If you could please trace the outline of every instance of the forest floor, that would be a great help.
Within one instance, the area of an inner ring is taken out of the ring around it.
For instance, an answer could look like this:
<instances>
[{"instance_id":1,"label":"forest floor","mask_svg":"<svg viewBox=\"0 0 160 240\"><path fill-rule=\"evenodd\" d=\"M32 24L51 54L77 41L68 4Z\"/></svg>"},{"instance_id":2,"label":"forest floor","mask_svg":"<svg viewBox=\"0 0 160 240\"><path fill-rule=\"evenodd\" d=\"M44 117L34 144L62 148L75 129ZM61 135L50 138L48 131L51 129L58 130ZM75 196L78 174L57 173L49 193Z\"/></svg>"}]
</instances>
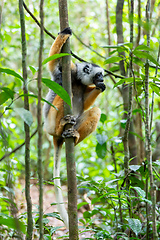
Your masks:
<instances>
[{"instance_id":1,"label":"forest floor","mask_svg":"<svg viewBox=\"0 0 160 240\"><path fill-rule=\"evenodd\" d=\"M56 202L54 192L54 186L52 185L44 185L43 200L44 198L43 204L43 208L44 214L50 213L57 212L57 210L56 205L51 205L51 204ZM16 189L16 194L15 192L16 198L16 202L19 212L19 214L23 214L22 215L26 213L26 204L24 186L24 182L25 181L21 180L19 186L20 187ZM58 237L62 237L62 238L59 239L65 239L63 236L67 235L68 232L61 221L53 217L47 217L49 220L49 226L60 227L53 235L52 240L58 239ZM37 211L38 213L39 196L39 192L38 187L34 182L31 186L31 197L33 208L32 210L35 214L32 215L35 216ZM86 232L79 236L81 240L84 239L91 238L91 234L90 232ZM67 201L67 188L66 186L62 186L62 188L64 196L64 201L68 202ZM36 231L34 231L34 235L33 239L38 240L38 235ZM78 212L78 217L83 217L82 212Z\"/></svg>"}]
</instances>

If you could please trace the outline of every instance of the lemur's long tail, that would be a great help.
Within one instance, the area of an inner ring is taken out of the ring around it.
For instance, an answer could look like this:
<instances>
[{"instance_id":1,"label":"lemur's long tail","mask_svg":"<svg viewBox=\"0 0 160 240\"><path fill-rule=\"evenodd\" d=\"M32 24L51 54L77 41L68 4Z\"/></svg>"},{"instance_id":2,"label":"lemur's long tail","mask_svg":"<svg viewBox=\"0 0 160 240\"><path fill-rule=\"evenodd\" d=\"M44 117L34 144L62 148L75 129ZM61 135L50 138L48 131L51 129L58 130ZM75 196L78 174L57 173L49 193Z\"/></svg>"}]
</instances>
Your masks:
<instances>
[{"instance_id":1,"label":"lemur's long tail","mask_svg":"<svg viewBox=\"0 0 160 240\"><path fill-rule=\"evenodd\" d=\"M64 204L62 192L60 180L60 168L61 156L62 142L61 144L57 144L54 139L54 186L56 199L57 205L58 210L62 219L63 220L66 227L69 228L68 219L68 214L67 212Z\"/></svg>"}]
</instances>

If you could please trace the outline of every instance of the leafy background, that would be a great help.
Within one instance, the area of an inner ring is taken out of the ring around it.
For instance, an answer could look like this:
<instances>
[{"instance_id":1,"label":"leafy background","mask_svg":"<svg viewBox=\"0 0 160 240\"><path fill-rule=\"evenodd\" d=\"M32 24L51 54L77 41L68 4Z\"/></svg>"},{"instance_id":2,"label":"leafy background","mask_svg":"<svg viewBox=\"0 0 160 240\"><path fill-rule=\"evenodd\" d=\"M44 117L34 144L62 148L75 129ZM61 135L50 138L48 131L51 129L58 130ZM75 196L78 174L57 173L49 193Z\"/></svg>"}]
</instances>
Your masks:
<instances>
[{"instance_id":1,"label":"leafy background","mask_svg":"<svg viewBox=\"0 0 160 240\"><path fill-rule=\"evenodd\" d=\"M151 204L149 194L146 199L145 188L145 182L149 172L144 170L144 164L140 161L137 166L129 166L140 176L139 180L134 176L130 176L130 186L129 191L123 186L124 180L124 155L122 139L122 133L126 123L122 118L124 113L122 96L118 88L122 86L122 81L118 78L111 79L108 75L105 79L106 91L96 100L96 106L100 107L102 114L97 130L75 148L75 154L78 178L80 207L86 203L84 196L90 199L92 207L84 211L81 221L86 232L91 231L93 236L89 239L112 239L116 236L128 239L127 228L131 233L132 239L142 239L146 231L146 216L145 203ZM22 76L21 61L21 37L18 7L17 1L2 1L1 5L2 19L0 27L1 34L0 63L1 70L0 75L0 104L1 117L0 126L0 143L1 147L0 158L24 142L24 120L28 119L32 134L37 129L36 113L37 98L29 97L31 115L26 115L23 106L23 97L19 97L23 92L23 81L16 73ZM113 71L118 68L118 49L110 48L112 55L109 59L108 48L104 47L108 44L108 39L105 1L89 1L69 0L69 21L73 34L71 38L71 48L74 53L89 62L93 62L107 69L110 63L116 63L111 65ZM11 208L16 189L22 189L21 181L24 177L24 146L10 156L0 161L0 179L1 193L0 197L1 209L0 228L2 238L12 239L15 234L16 226L12 214ZM39 43L39 28L29 14L25 11L27 45L28 85L29 93L37 96L37 78ZM143 56L144 47L139 51L142 62L138 63L143 76L144 72L144 59L148 58L152 64L156 62L159 45L159 28L156 24L159 17L159 1L153 1L152 19L150 29L151 34L149 55ZM53 150L52 139L44 131L43 138L43 150L44 182L51 182L53 169ZM44 5L45 21L45 26L55 37L59 31L59 21L57 1L46 0ZM159 95L159 84L154 85L155 68L150 68L151 83L150 88L150 104L152 91L155 91L151 142L153 151L157 145L156 140L157 134L154 123L159 120L159 110L160 106ZM109 5L110 25L111 45L117 45L116 22L116 1L110 1ZM37 177L37 134L31 139L31 176L35 185ZM130 42L128 7L128 2L124 1L123 28L124 42ZM142 30L140 43L146 45L146 31L145 8L146 2L141 2L142 16L141 26ZM29 0L26 4L35 17L39 20L39 2ZM46 60L53 39L45 34L43 57ZM61 173L62 183L66 185L66 171L64 150L62 156ZM159 157L154 164L154 175L155 185L159 180ZM139 100L144 104L144 92L143 85L139 84L137 88ZM137 9L135 9L134 22L134 37L138 35L138 18ZM55 226L49 227L45 225L48 230L44 237L48 239L57 230ZM134 102L133 109L133 121L137 117L137 113L142 113ZM46 64L43 64L43 78L50 78ZM19 212L20 222L26 223L26 214ZM38 215L34 212L34 229L38 229L37 221ZM132 210L132 219L128 211L128 197L130 201L130 206ZM126 62L128 61L130 48L126 46ZM45 97L48 90L43 83L43 97ZM120 205L123 210L122 214L123 222L121 222ZM156 207L157 217L159 215L158 201ZM4 72L4 69L14 70L14 72ZM85 47L74 35L89 47ZM144 138L144 124L141 130ZM152 228L150 234L148 239L152 239ZM24 224L20 229L25 232ZM159 72L155 81L159 81ZM159 230L159 218L157 224ZM96 54L92 49L100 54ZM111 57L116 55L116 59ZM7 230L11 228L11 233ZM106 63L103 61L108 58ZM72 58L74 62L78 61Z\"/></svg>"}]
</instances>

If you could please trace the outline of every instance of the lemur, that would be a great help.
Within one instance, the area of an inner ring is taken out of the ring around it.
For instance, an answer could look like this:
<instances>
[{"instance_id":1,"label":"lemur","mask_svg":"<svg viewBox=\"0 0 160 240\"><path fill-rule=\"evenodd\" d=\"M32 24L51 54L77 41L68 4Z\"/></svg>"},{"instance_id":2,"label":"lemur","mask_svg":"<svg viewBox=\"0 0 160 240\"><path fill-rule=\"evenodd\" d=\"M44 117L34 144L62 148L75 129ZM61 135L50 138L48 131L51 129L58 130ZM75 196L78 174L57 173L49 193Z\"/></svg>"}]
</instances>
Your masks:
<instances>
[{"instance_id":1,"label":"lemur","mask_svg":"<svg viewBox=\"0 0 160 240\"><path fill-rule=\"evenodd\" d=\"M69 137L72 135L74 138L75 146L79 143L96 129L101 113L100 109L96 107L89 109L90 107L95 101L99 94L105 90L105 85L103 82L103 78L104 70L97 65L85 62L75 64L71 61L71 70L72 92L72 106L73 116L64 116L63 100L56 94L50 89L46 97L46 100L53 104L56 108L51 107L49 104L45 103L43 108L44 116L44 127L47 133L53 136L54 150L54 175L55 193L57 204L57 208L67 228L68 226L68 215L64 205L63 200L60 181L60 172L61 150L63 142L65 137ZM60 32L51 47L50 51L49 56L60 53L63 46L66 41L71 35L72 33L70 28L66 28ZM62 66L61 59L57 59L55 60L51 60L48 64L49 72L50 70L52 80L62 85ZM73 124L73 130L72 132L68 130L64 131L64 126L68 123Z\"/></svg>"}]
</instances>

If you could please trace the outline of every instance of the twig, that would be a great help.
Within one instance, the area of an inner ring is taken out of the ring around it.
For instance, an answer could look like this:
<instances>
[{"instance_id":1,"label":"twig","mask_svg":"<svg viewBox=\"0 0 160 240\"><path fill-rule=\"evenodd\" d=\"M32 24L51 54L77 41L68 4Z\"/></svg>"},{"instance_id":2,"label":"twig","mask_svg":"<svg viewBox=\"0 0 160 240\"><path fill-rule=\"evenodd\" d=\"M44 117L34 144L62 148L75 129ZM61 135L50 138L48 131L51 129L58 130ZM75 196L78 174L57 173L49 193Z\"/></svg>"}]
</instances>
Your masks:
<instances>
[{"instance_id":1,"label":"twig","mask_svg":"<svg viewBox=\"0 0 160 240\"><path fill-rule=\"evenodd\" d=\"M150 120L150 132L152 127L153 116L154 102L154 90L152 93L152 102L151 107L151 111L150 115L151 113ZM159 47L157 59L157 62L159 62L160 54L160 39L159 42ZM156 67L155 73L155 77L157 77L158 69L158 64ZM153 80L153 83L155 83L155 80Z\"/></svg>"},{"instance_id":2,"label":"twig","mask_svg":"<svg viewBox=\"0 0 160 240\"><path fill-rule=\"evenodd\" d=\"M25 145L25 140L23 143L15 148L10 152L6 154L1 158L0 157L0 161L1 161L7 157L8 157L12 154L19 150L19 149ZM37 132L37 128L30 137L30 140Z\"/></svg>"},{"instance_id":3,"label":"twig","mask_svg":"<svg viewBox=\"0 0 160 240\"><path fill-rule=\"evenodd\" d=\"M102 58L107 59L102 55L100 54L89 46L90 45L85 44L72 30L74 36L76 37L79 42L89 49L93 52L95 53Z\"/></svg>"}]
</instances>

